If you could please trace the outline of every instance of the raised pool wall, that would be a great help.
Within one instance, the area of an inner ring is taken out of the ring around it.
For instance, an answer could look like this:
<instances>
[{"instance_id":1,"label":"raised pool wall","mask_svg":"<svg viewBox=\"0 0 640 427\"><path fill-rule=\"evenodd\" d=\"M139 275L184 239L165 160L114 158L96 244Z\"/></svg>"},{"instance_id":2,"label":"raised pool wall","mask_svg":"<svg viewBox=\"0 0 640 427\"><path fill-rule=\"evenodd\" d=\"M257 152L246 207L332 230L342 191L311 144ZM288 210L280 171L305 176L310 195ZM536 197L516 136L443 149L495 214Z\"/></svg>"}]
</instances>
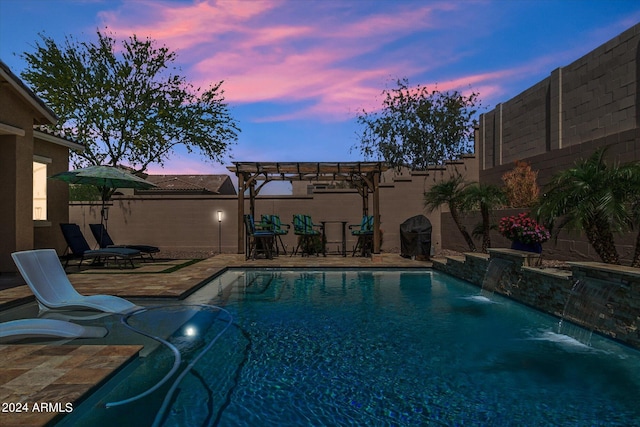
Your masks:
<instances>
[{"instance_id":1,"label":"raised pool wall","mask_svg":"<svg viewBox=\"0 0 640 427\"><path fill-rule=\"evenodd\" d=\"M511 262L496 285L495 291L514 300L560 318L562 315L573 286L576 280L604 282L614 285L606 304L606 310L600 314L597 325L581 325L640 350L640 269L594 262L571 262L569 270L538 267L540 255L508 249L489 249L489 254L473 253L466 253L462 256L453 256L442 259L433 259L433 268L481 287L491 259L503 259Z\"/></svg>"}]
</instances>

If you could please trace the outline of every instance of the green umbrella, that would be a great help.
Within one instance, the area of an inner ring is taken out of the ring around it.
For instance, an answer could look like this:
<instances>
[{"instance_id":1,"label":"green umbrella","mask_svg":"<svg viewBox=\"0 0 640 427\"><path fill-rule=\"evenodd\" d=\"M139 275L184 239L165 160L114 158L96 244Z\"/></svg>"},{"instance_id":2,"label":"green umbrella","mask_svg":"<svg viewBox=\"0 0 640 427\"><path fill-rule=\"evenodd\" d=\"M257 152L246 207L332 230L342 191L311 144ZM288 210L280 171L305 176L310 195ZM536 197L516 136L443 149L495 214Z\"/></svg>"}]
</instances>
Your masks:
<instances>
[{"instance_id":1,"label":"green umbrella","mask_svg":"<svg viewBox=\"0 0 640 427\"><path fill-rule=\"evenodd\" d=\"M102 200L101 221L104 222L106 214L105 207L106 202L117 188L148 189L156 185L119 168L108 166L97 165L56 174L49 178L67 182L73 184L86 184L96 186L100 188L102 195Z\"/></svg>"}]
</instances>

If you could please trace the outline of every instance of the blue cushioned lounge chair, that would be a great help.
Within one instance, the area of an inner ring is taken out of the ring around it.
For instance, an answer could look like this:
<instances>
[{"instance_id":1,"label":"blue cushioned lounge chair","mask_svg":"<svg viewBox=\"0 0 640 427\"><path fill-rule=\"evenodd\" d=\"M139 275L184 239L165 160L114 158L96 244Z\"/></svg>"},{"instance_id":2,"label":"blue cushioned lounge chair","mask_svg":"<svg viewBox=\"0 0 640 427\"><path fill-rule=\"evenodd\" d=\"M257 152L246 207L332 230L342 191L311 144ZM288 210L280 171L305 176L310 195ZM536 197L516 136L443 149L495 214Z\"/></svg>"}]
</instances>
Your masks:
<instances>
[{"instance_id":1,"label":"blue cushioned lounge chair","mask_svg":"<svg viewBox=\"0 0 640 427\"><path fill-rule=\"evenodd\" d=\"M79 268L85 258L91 258L97 261L110 259L126 261L130 262L132 268L134 266L132 258L140 257L140 251L134 249L124 248L111 248L92 250L83 235L77 224L64 223L60 224L63 235L68 246L65 255L66 259L65 268L70 258L80 258Z\"/></svg>"},{"instance_id":2,"label":"blue cushioned lounge chair","mask_svg":"<svg viewBox=\"0 0 640 427\"><path fill-rule=\"evenodd\" d=\"M153 254L161 251L157 246L134 244L136 245L116 245L111 238L103 224L89 224L92 233L100 248L104 249L119 248L125 248L137 250L142 254L149 256L153 261Z\"/></svg>"}]
</instances>

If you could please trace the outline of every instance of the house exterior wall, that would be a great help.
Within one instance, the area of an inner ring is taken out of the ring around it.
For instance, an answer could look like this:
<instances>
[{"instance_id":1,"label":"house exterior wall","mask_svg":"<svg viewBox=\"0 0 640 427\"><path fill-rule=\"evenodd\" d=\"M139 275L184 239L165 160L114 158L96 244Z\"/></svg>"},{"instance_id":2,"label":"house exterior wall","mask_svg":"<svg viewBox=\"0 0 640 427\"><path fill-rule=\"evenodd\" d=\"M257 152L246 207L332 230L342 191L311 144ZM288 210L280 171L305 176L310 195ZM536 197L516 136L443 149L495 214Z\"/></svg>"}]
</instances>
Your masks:
<instances>
[{"instance_id":1,"label":"house exterior wall","mask_svg":"<svg viewBox=\"0 0 640 427\"><path fill-rule=\"evenodd\" d=\"M33 145L32 141L33 129L33 112L28 104L7 85L0 84L0 122L10 125L23 130L25 136L15 135L0 135L0 183L0 198L2 209L0 209L0 272L15 272L15 266L10 256L11 252L21 250L32 249L34 229L32 218L32 201L33 195L32 178Z\"/></svg>"},{"instance_id":2,"label":"house exterior wall","mask_svg":"<svg viewBox=\"0 0 640 427\"><path fill-rule=\"evenodd\" d=\"M534 169L539 171L539 183L543 185L557 172L572 165L577 159L587 157L598 147L610 144L609 158L614 161L640 160L640 143L638 137L640 87L638 85L640 54L640 23L570 64L552 71L548 77L515 97L498 105L491 111L480 116L477 146L477 154L481 161L480 180L485 183L501 184L501 175L511 169L516 160L524 160L530 163Z\"/></svg>"},{"instance_id":3,"label":"house exterior wall","mask_svg":"<svg viewBox=\"0 0 640 427\"><path fill-rule=\"evenodd\" d=\"M52 123L56 117L0 62L0 121L3 125L0 135L0 230L0 273L17 273L16 268L10 256L12 252L37 248L54 248L59 251L65 250L58 224L68 221L68 184L49 181L47 195L47 221L33 221L33 167L34 155L43 157L50 161L47 165L48 176L68 169L69 147L51 142L35 140L34 124Z\"/></svg>"}]
</instances>

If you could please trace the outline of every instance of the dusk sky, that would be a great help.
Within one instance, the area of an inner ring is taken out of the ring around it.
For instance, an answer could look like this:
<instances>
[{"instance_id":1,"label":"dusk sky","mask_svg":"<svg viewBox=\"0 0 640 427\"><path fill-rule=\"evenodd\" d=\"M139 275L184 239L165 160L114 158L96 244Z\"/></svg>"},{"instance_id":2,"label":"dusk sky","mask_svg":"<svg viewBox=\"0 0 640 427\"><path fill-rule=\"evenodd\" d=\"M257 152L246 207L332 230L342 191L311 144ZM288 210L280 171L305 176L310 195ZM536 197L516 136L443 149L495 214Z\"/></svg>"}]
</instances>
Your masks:
<instances>
[{"instance_id":1,"label":"dusk sky","mask_svg":"<svg viewBox=\"0 0 640 427\"><path fill-rule=\"evenodd\" d=\"M406 77L410 83L440 90L478 91L483 112L511 98L550 74L555 68L567 65L640 21L640 2L636 0L511 0L490 1L328 0L209 1L203 0L160 1L154 0L0 0L0 58L19 76L26 64L19 55L32 51L40 31L62 43L66 34L82 40L96 40L95 30L108 28L118 39L134 35L151 38L177 52L181 72L193 85L206 87L221 79L230 111L242 130L231 154L236 161L348 161L363 160L357 149L351 148L358 142L356 112L380 107L382 89L393 86L394 79ZM162 167L151 166L150 173L227 173L226 166L205 161L200 157L179 151Z\"/></svg>"}]
</instances>

